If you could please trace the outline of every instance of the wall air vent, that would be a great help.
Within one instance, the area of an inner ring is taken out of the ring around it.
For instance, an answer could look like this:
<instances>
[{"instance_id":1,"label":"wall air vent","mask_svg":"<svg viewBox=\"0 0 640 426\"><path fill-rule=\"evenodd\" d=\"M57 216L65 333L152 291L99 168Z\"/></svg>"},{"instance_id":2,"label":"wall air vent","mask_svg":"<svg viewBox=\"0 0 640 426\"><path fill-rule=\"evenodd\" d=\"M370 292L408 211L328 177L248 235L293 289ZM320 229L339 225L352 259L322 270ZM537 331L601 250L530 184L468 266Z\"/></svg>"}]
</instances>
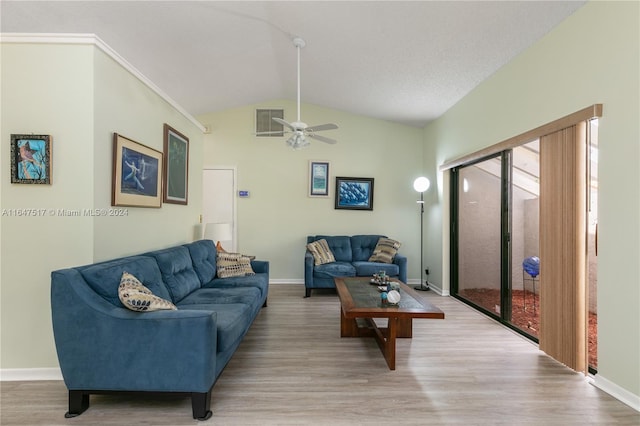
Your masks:
<instances>
[{"instance_id":1,"label":"wall air vent","mask_svg":"<svg viewBox=\"0 0 640 426\"><path fill-rule=\"evenodd\" d=\"M284 109L256 109L256 117L255 122L256 136L261 137L280 137L284 136L283 130L283 125L271 119L276 118L284 119Z\"/></svg>"}]
</instances>

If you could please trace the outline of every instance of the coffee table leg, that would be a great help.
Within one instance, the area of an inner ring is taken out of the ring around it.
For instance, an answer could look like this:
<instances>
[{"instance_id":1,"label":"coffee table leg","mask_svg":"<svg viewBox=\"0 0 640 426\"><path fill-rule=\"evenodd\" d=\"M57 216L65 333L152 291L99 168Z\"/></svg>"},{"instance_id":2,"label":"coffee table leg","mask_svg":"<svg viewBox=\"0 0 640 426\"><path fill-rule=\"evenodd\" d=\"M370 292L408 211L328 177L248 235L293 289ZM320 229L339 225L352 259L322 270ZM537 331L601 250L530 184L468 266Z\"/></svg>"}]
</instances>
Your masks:
<instances>
[{"instance_id":1,"label":"coffee table leg","mask_svg":"<svg viewBox=\"0 0 640 426\"><path fill-rule=\"evenodd\" d=\"M385 359L390 370L395 370L396 348L397 327L398 319L396 318L389 318L387 328L383 328L381 329L375 326L375 322L371 319L374 329L374 337Z\"/></svg>"},{"instance_id":2,"label":"coffee table leg","mask_svg":"<svg viewBox=\"0 0 640 426\"><path fill-rule=\"evenodd\" d=\"M341 337L357 337L359 336L357 323L355 319L346 318L341 308L340 310Z\"/></svg>"},{"instance_id":3,"label":"coffee table leg","mask_svg":"<svg viewBox=\"0 0 640 426\"><path fill-rule=\"evenodd\" d=\"M395 370L396 356L396 342L397 332L398 318L389 318L387 330L388 334L385 344L384 355L390 370Z\"/></svg>"}]
</instances>

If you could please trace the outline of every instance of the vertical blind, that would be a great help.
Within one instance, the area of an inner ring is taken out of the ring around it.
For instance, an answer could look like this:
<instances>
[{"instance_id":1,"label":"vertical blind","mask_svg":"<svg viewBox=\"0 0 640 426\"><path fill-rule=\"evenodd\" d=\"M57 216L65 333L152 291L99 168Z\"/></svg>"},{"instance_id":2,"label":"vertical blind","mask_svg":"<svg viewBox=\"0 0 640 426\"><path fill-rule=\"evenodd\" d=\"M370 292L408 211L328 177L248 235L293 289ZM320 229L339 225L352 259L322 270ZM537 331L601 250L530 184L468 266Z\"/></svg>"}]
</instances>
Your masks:
<instances>
[{"instance_id":1,"label":"vertical blind","mask_svg":"<svg viewBox=\"0 0 640 426\"><path fill-rule=\"evenodd\" d=\"M540 145L540 337L539 346L541 350L576 371L586 372L587 368L586 273L586 145L586 121L542 137Z\"/></svg>"}]
</instances>

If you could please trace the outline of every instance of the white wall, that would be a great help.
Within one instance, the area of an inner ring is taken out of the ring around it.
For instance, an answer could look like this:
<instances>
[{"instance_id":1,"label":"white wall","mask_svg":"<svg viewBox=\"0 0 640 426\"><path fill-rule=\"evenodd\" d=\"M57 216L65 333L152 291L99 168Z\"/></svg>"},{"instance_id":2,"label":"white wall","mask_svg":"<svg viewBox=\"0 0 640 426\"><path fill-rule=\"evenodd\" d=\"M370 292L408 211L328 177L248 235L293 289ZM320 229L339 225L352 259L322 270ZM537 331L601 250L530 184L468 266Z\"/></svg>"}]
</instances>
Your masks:
<instances>
[{"instance_id":1,"label":"white wall","mask_svg":"<svg viewBox=\"0 0 640 426\"><path fill-rule=\"evenodd\" d=\"M212 128L211 135L205 135L204 164L211 166L218 164L238 166L238 190L250 190L250 197L238 199L238 250L270 261L271 279L275 281L303 282L303 260L307 235L324 234L334 235L373 234L384 234L401 242L400 252L408 256L410 278L419 279L419 211L416 201L419 197L412 187L413 180L421 174L422 129L410 127L306 104L302 104L301 119L310 125L332 122L338 124L339 129L322 133L339 140L337 145L329 145L315 140L309 148L296 151L285 146L283 138L253 137L255 108L281 107L285 109L285 120L294 121L297 107L293 101L277 100L271 102L204 115L197 118L204 124ZM334 210L335 176L374 177L374 211ZM309 160L328 160L330 164L330 198L311 198L307 196Z\"/></svg>"},{"instance_id":2,"label":"white wall","mask_svg":"<svg viewBox=\"0 0 640 426\"><path fill-rule=\"evenodd\" d=\"M589 2L541 40L480 85L444 115L426 128L425 164L430 168L525 132L595 103L604 103L604 112L599 129L599 197L598 306L598 376L636 397L635 404L640 405L640 295L640 195L638 189L640 182L639 160L640 118L640 33L639 26L640 4L636 2ZM448 244L448 235L443 231L442 222L435 220L429 223L430 245L436 248L441 243ZM439 200L428 207L436 217L446 212L445 176L439 174ZM431 264L443 265L442 252L430 250ZM446 271L439 269L437 273L446 276Z\"/></svg>"},{"instance_id":3,"label":"white wall","mask_svg":"<svg viewBox=\"0 0 640 426\"><path fill-rule=\"evenodd\" d=\"M0 162L8 164L10 135L16 133L50 134L53 138L52 185L10 184L8 177L1 179L1 209L43 208L46 212L44 217L2 216L0 227L2 231L1 310L1 369L54 368L58 366L52 332L50 305L50 272L55 270L192 241L201 208L202 133L195 124L176 111L174 107L92 44L77 45L4 43L0 45L2 58L1 131L2 145ZM127 208L128 214L122 217L61 216L57 209L77 210L109 208L111 200L112 133L117 132L158 150L163 151L163 125L165 121L190 138L189 206L164 204L161 209Z\"/></svg>"}]
</instances>

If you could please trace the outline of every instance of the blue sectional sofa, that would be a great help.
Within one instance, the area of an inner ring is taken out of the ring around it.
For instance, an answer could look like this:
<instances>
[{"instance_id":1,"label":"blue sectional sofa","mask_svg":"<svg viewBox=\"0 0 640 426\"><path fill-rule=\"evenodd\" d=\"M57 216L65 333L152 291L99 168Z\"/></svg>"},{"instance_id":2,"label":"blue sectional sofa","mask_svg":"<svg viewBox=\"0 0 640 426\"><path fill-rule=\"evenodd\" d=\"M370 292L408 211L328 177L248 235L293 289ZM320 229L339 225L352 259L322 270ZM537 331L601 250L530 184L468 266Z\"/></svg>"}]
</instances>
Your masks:
<instances>
[{"instance_id":1,"label":"blue sectional sofa","mask_svg":"<svg viewBox=\"0 0 640 426\"><path fill-rule=\"evenodd\" d=\"M380 238L387 238L383 235L370 235L336 236L316 235L307 237L307 244L323 239L327 241L329 247L335 258L335 262L315 266L314 258L311 252L307 249L304 258L304 269L305 297L310 297L312 289L325 288L335 288L334 278L344 276L371 276L380 271L384 271L388 276L396 278L405 283L407 282L407 258L399 253L394 256L393 263L368 262Z\"/></svg>"},{"instance_id":2,"label":"blue sectional sofa","mask_svg":"<svg viewBox=\"0 0 640 426\"><path fill-rule=\"evenodd\" d=\"M189 395L192 399L193 418L204 420L211 417L210 403L213 386L267 300L269 276L269 262L252 260L251 266L256 275L216 278L216 248L211 240L202 240L193 243L89 265L51 272L51 297L53 328L57 353L63 377L69 392L69 410L65 417L77 416L89 408L89 395L126 391L141 392L165 392ZM155 295L173 302L178 310L161 310L150 312L136 312L126 308L119 299L118 289L123 271L133 275Z\"/></svg>"}]
</instances>

